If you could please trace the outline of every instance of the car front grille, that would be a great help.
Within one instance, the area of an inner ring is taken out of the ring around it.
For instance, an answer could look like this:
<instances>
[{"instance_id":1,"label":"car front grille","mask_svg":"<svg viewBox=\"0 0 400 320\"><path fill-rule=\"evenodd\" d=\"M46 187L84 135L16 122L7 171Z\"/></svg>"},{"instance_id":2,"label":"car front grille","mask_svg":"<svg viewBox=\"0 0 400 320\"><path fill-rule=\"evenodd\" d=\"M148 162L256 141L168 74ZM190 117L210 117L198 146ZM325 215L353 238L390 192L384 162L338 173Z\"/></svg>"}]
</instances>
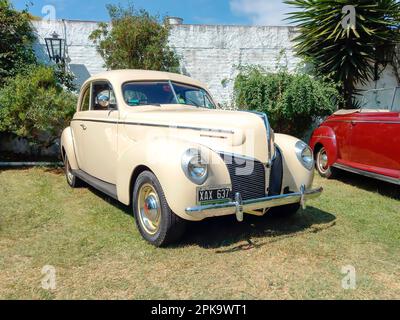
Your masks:
<instances>
[{"instance_id":1,"label":"car front grille","mask_svg":"<svg viewBox=\"0 0 400 320\"><path fill-rule=\"evenodd\" d=\"M282 154L279 148L277 146L276 148L276 156L273 161L272 164L270 175L269 196L273 196L280 195L282 191L283 173L283 161Z\"/></svg>"},{"instance_id":2,"label":"car front grille","mask_svg":"<svg viewBox=\"0 0 400 320\"><path fill-rule=\"evenodd\" d=\"M219 154L226 164L229 172L232 184L232 199L235 199L235 194L239 192L244 200L261 198L266 196L266 169L264 164L256 160L252 160L232 155Z\"/></svg>"}]
</instances>

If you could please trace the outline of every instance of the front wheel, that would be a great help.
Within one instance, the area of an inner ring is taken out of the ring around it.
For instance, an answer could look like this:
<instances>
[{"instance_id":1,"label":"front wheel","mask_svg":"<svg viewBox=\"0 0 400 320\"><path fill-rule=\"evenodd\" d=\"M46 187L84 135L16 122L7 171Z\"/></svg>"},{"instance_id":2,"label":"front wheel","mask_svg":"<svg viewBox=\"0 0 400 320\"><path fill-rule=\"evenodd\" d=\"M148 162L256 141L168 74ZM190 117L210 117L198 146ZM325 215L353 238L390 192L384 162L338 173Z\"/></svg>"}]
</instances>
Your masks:
<instances>
[{"instance_id":1,"label":"front wheel","mask_svg":"<svg viewBox=\"0 0 400 320\"><path fill-rule=\"evenodd\" d=\"M156 176L152 172L146 171L138 176L133 192L133 211L137 227L145 240L157 247L165 246L178 240L182 235L185 229L185 221L171 211L168 205L162 188Z\"/></svg>"},{"instance_id":2,"label":"front wheel","mask_svg":"<svg viewBox=\"0 0 400 320\"><path fill-rule=\"evenodd\" d=\"M316 158L316 168L320 176L324 177L329 179L334 177L335 173L335 168L329 166L329 160L327 152L325 148L321 147L317 153Z\"/></svg>"}]
</instances>

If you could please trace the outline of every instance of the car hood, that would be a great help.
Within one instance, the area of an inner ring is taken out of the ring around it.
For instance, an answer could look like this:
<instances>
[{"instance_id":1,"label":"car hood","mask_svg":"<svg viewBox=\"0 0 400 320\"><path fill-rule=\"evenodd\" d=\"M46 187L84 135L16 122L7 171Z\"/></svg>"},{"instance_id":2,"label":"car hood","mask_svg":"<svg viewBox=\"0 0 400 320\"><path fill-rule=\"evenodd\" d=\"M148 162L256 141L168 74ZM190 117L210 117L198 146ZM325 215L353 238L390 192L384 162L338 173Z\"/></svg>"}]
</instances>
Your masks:
<instances>
[{"instance_id":1,"label":"car hood","mask_svg":"<svg viewBox=\"0 0 400 320\"><path fill-rule=\"evenodd\" d=\"M206 146L211 149L216 151L237 154L257 159L264 162L268 162L267 133L265 124L262 118L258 115L253 113L241 111L215 110L200 108L184 105L162 105L157 107L153 106L133 108L128 111L123 121L126 130L130 131L128 135L135 139L135 135L139 134L138 130L145 132L144 128L150 129L152 136L160 136L188 141Z\"/></svg>"}]
</instances>

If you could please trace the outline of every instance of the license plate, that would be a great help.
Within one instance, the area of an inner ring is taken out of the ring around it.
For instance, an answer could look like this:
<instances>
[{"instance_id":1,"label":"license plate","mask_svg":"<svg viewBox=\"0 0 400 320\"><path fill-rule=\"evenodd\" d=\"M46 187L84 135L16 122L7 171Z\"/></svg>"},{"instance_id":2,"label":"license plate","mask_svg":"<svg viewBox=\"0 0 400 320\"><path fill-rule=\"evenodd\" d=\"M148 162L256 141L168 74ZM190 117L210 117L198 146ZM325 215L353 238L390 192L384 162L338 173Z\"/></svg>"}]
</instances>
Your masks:
<instances>
[{"instance_id":1,"label":"license plate","mask_svg":"<svg viewBox=\"0 0 400 320\"><path fill-rule=\"evenodd\" d=\"M205 188L199 188L197 191L197 203L202 205L211 204L223 203L231 201L231 191L230 187L217 187L215 188L209 187Z\"/></svg>"}]
</instances>

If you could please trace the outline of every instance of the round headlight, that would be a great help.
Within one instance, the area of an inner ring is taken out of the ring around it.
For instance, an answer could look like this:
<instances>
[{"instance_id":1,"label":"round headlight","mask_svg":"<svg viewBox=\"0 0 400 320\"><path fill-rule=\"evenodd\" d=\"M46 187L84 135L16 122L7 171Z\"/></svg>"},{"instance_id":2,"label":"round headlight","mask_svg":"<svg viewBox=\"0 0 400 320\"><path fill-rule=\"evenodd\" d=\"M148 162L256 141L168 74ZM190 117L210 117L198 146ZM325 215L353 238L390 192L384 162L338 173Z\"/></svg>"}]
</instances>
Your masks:
<instances>
[{"instance_id":1,"label":"round headlight","mask_svg":"<svg viewBox=\"0 0 400 320\"><path fill-rule=\"evenodd\" d=\"M189 180L196 184L201 185L207 180L208 176L208 166L206 162L201 156L200 151L195 149L189 149L183 154L182 159L182 168L185 174Z\"/></svg>"},{"instance_id":2,"label":"round headlight","mask_svg":"<svg viewBox=\"0 0 400 320\"><path fill-rule=\"evenodd\" d=\"M297 157L304 167L308 169L308 170L312 170L314 166L314 159L312 151L310 147L305 143L301 141L300 141L296 143L295 150Z\"/></svg>"}]
</instances>

